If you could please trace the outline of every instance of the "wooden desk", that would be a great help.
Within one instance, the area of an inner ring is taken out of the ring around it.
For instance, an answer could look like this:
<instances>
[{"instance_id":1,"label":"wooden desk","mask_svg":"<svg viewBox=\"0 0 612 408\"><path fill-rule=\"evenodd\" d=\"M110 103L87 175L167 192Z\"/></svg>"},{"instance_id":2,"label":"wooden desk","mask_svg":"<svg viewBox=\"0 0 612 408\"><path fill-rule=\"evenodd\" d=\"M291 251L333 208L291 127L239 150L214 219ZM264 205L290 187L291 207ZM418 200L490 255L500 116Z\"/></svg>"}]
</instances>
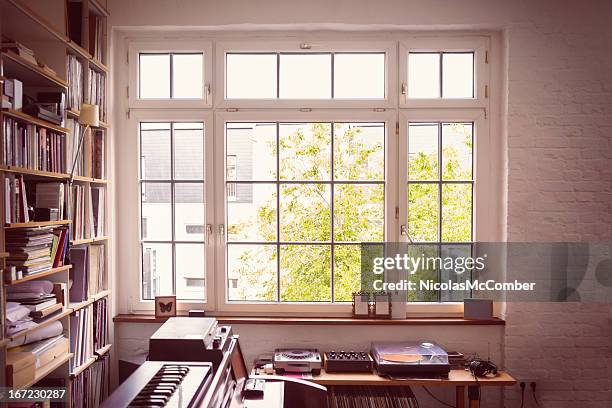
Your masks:
<instances>
[{"instance_id":1,"label":"wooden desk","mask_svg":"<svg viewBox=\"0 0 612 408\"><path fill-rule=\"evenodd\" d=\"M476 379L468 371L457 369L450 370L449 379L418 379L396 380L382 377L375 373L327 373L323 368L320 375L303 379L325 386L342 385L346 386L355 385L380 386L448 386L455 387L456 408L465 408L465 397L466 387L489 386L511 386L516 384L516 380L512 376L505 372L500 372L497 377ZM469 400L469 408L475 408L478 406L478 400Z\"/></svg>"}]
</instances>

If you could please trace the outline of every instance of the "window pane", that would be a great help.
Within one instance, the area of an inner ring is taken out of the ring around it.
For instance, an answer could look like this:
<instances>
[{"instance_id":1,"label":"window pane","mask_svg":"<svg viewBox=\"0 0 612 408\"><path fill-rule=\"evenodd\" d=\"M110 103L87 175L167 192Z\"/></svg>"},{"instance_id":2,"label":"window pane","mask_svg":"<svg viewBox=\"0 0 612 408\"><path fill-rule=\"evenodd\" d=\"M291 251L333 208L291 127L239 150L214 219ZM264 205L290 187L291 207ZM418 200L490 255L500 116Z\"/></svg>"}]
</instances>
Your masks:
<instances>
[{"instance_id":1,"label":"window pane","mask_svg":"<svg viewBox=\"0 0 612 408\"><path fill-rule=\"evenodd\" d=\"M176 244L175 250L176 260L176 294L179 299L205 300L205 251L204 244Z\"/></svg>"},{"instance_id":2,"label":"window pane","mask_svg":"<svg viewBox=\"0 0 612 408\"><path fill-rule=\"evenodd\" d=\"M277 245L246 245L227 244L227 255L228 299L231 301L247 300L254 301L277 301Z\"/></svg>"},{"instance_id":3,"label":"window pane","mask_svg":"<svg viewBox=\"0 0 612 408\"><path fill-rule=\"evenodd\" d=\"M331 99L331 54L280 54L280 70L279 74L280 90L280 98L291 99Z\"/></svg>"},{"instance_id":4,"label":"window pane","mask_svg":"<svg viewBox=\"0 0 612 408\"><path fill-rule=\"evenodd\" d=\"M471 123L444 123L442 126L442 144L443 180L472 180L473 126Z\"/></svg>"},{"instance_id":5,"label":"window pane","mask_svg":"<svg viewBox=\"0 0 612 408\"><path fill-rule=\"evenodd\" d=\"M334 123L334 179L339 180L384 180L385 128L383 123Z\"/></svg>"},{"instance_id":6,"label":"window pane","mask_svg":"<svg viewBox=\"0 0 612 408\"><path fill-rule=\"evenodd\" d=\"M204 212L205 207L204 202L204 188L203 183L178 183L174 185L175 205L175 240L180 241L205 241L204 228L205 221ZM202 226L202 228L195 228L195 226Z\"/></svg>"},{"instance_id":7,"label":"window pane","mask_svg":"<svg viewBox=\"0 0 612 408\"><path fill-rule=\"evenodd\" d=\"M384 240L384 186L381 184L374 185L352 184L336 184L334 192L334 236L336 241L369 242L379 242Z\"/></svg>"},{"instance_id":8,"label":"window pane","mask_svg":"<svg viewBox=\"0 0 612 408\"><path fill-rule=\"evenodd\" d=\"M185 180L202 180L204 177L203 171L204 161L204 138L203 123L174 123L174 178Z\"/></svg>"},{"instance_id":9,"label":"window pane","mask_svg":"<svg viewBox=\"0 0 612 408\"><path fill-rule=\"evenodd\" d=\"M474 98L474 53L443 53L443 81L442 98Z\"/></svg>"},{"instance_id":10,"label":"window pane","mask_svg":"<svg viewBox=\"0 0 612 408\"><path fill-rule=\"evenodd\" d=\"M321 184L282 184L280 187L280 240L296 242L299 241L330 241L330 189L329 185Z\"/></svg>"},{"instance_id":11,"label":"window pane","mask_svg":"<svg viewBox=\"0 0 612 408\"><path fill-rule=\"evenodd\" d=\"M429 242L438 240L438 208L439 204L438 199L439 192L437 184L409 184L408 189L408 232L412 241L417 242Z\"/></svg>"},{"instance_id":12,"label":"window pane","mask_svg":"<svg viewBox=\"0 0 612 408\"><path fill-rule=\"evenodd\" d=\"M277 225L276 221L277 213L277 189L275 184L227 183L227 241L277 241Z\"/></svg>"},{"instance_id":13,"label":"window pane","mask_svg":"<svg viewBox=\"0 0 612 408\"><path fill-rule=\"evenodd\" d=\"M142 243L142 292L143 299L152 299L156 296L160 296L173 295L172 257L172 244L164 244Z\"/></svg>"},{"instance_id":14,"label":"window pane","mask_svg":"<svg viewBox=\"0 0 612 408\"><path fill-rule=\"evenodd\" d=\"M259 181L276 180L276 123L226 123L226 151L227 155L226 162L226 180L232 180Z\"/></svg>"},{"instance_id":15,"label":"window pane","mask_svg":"<svg viewBox=\"0 0 612 408\"><path fill-rule=\"evenodd\" d=\"M144 99L163 98L170 98L170 58L169 54L139 54L139 80L140 98Z\"/></svg>"},{"instance_id":16,"label":"window pane","mask_svg":"<svg viewBox=\"0 0 612 408\"><path fill-rule=\"evenodd\" d=\"M339 302L348 302L352 301L352 293L357 292L361 289L361 247L358 245L337 245L334 249L334 301Z\"/></svg>"},{"instance_id":17,"label":"window pane","mask_svg":"<svg viewBox=\"0 0 612 408\"><path fill-rule=\"evenodd\" d=\"M181 98L202 99L203 95L203 54L173 54L172 58L173 84L173 98Z\"/></svg>"},{"instance_id":18,"label":"window pane","mask_svg":"<svg viewBox=\"0 0 612 408\"><path fill-rule=\"evenodd\" d=\"M277 54L226 54L226 99L242 99L273 98L277 97Z\"/></svg>"},{"instance_id":19,"label":"window pane","mask_svg":"<svg viewBox=\"0 0 612 408\"><path fill-rule=\"evenodd\" d=\"M350 53L344 54L338 53L334 55L334 98L343 99L384 99L385 95L385 53L370 54Z\"/></svg>"},{"instance_id":20,"label":"window pane","mask_svg":"<svg viewBox=\"0 0 612 408\"><path fill-rule=\"evenodd\" d=\"M472 184L444 184L442 187L442 241L447 242L468 242L472 240Z\"/></svg>"},{"instance_id":21,"label":"window pane","mask_svg":"<svg viewBox=\"0 0 612 408\"><path fill-rule=\"evenodd\" d=\"M280 268L281 301L331 301L331 250L329 245L281 245Z\"/></svg>"},{"instance_id":22,"label":"window pane","mask_svg":"<svg viewBox=\"0 0 612 408\"><path fill-rule=\"evenodd\" d=\"M408 280L415 283L417 289L413 291L408 291L408 301L419 302L435 302L439 301L439 292L433 289L429 290L423 289L419 287L421 281L431 281L435 283L440 281L440 272L435 263L422 262L416 269L414 273L409 274ZM427 259L438 258L440 254L438 244L433 245L429 244L408 245L408 255L414 259L420 258Z\"/></svg>"},{"instance_id":23,"label":"window pane","mask_svg":"<svg viewBox=\"0 0 612 408\"><path fill-rule=\"evenodd\" d=\"M410 123L408 130L408 180L439 180L438 155L439 157L438 146L438 123Z\"/></svg>"},{"instance_id":24,"label":"window pane","mask_svg":"<svg viewBox=\"0 0 612 408\"><path fill-rule=\"evenodd\" d=\"M440 98L440 57L439 53L409 53L408 60L408 96L411 98Z\"/></svg>"},{"instance_id":25,"label":"window pane","mask_svg":"<svg viewBox=\"0 0 612 408\"><path fill-rule=\"evenodd\" d=\"M169 123L168 126L167 130L147 130L155 126L161 129L164 124L149 124L141 123L141 178L150 180L155 179L169 179L171 166L170 155L170 136Z\"/></svg>"},{"instance_id":26,"label":"window pane","mask_svg":"<svg viewBox=\"0 0 612 408\"><path fill-rule=\"evenodd\" d=\"M141 237L143 240L156 241L169 241L172 239L171 188L169 183L141 183L141 195L142 199L141 212Z\"/></svg>"},{"instance_id":27,"label":"window pane","mask_svg":"<svg viewBox=\"0 0 612 408\"><path fill-rule=\"evenodd\" d=\"M441 281L446 282L450 281L454 283L461 283L470 279L472 270L464 267L460 265L459 258L466 258L472 256L472 245L442 245L442 259L449 258L453 258L455 267L454 269L448 269L443 267L441 270ZM441 301L462 301L466 298L471 297L471 291L469 290L462 291L456 290L450 291L441 291Z\"/></svg>"},{"instance_id":28,"label":"window pane","mask_svg":"<svg viewBox=\"0 0 612 408\"><path fill-rule=\"evenodd\" d=\"M304 123L300 124L279 124L280 166L280 178L286 180L330 180L331 174L331 125L327 123Z\"/></svg>"}]
</instances>

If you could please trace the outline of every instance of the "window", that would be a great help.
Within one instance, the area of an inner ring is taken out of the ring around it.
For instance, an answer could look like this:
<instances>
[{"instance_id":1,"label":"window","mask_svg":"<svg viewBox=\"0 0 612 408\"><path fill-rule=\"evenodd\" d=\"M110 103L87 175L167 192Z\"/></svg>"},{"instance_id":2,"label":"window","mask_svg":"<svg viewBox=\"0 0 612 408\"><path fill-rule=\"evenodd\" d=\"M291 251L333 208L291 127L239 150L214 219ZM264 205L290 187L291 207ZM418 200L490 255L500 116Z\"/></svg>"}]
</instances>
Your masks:
<instances>
[{"instance_id":1,"label":"window","mask_svg":"<svg viewBox=\"0 0 612 408\"><path fill-rule=\"evenodd\" d=\"M203 280L205 276L204 250L205 236L203 228L193 229L194 225L199 227L204 225L204 127L202 122L140 122L140 170L141 216L142 224L148 227L141 230L142 276L142 299L151 299L158 295L176 294L178 299L205 300L205 292L202 287L198 291L191 290L194 286L193 281L189 284L189 279Z\"/></svg>"},{"instance_id":2,"label":"window","mask_svg":"<svg viewBox=\"0 0 612 408\"><path fill-rule=\"evenodd\" d=\"M204 92L203 84L204 78L203 65L203 53L139 53L139 98L144 99L202 99Z\"/></svg>"},{"instance_id":3,"label":"window","mask_svg":"<svg viewBox=\"0 0 612 408\"><path fill-rule=\"evenodd\" d=\"M153 296L177 294L179 309L198 308L216 312L283 313L349 313L351 294L361 288L361 243L413 241L431 256L464 256L471 253L474 241L500 240L499 235L490 235L501 219L501 183L492 182L502 175L500 147L490 139L489 102L489 39L481 36L411 36L395 41L334 41L298 42L286 37L268 40L178 41L172 39L129 43L129 73L128 108L128 122L136 135L130 148L118 152L121 191L139 208L140 223L120 222L120 237L134 237L119 244L125 253L139 253L141 257L119 260L124 268L141 270L129 283L135 287L127 297L133 310L151 310ZM409 297L407 301L458 302L470 293L431 292ZM434 271L428 278L439 281L467 279L444 270ZM141 161L137 171L129 165L137 151ZM215 80L214 95L209 94L214 62ZM460 312L456 306L443 305L445 312ZM414 309L431 307L420 302Z\"/></svg>"},{"instance_id":4,"label":"window","mask_svg":"<svg viewBox=\"0 0 612 408\"><path fill-rule=\"evenodd\" d=\"M407 157L408 162L407 187L408 203L407 236L408 240L419 245L430 256L439 256L443 258L450 256L470 256L472 251L473 231L473 167L474 123L448 122L408 122ZM463 295L455 293L451 294L434 292L420 293L409 300L439 301L444 300L462 300ZM427 278L437 281L457 280L457 275L449 271L421 271L421 274L430 274Z\"/></svg>"},{"instance_id":5,"label":"window","mask_svg":"<svg viewBox=\"0 0 612 408\"><path fill-rule=\"evenodd\" d=\"M383 242L385 237L385 123L327 122L230 122L225 123L226 149L226 165L231 166L235 156L241 164L235 180L227 180L227 285L229 301L317 302L349 302L352 293L360 288L360 242ZM229 196L229 185L236 185L236 200Z\"/></svg>"},{"instance_id":6,"label":"window","mask_svg":"<svg viewBox=\"0 0 612 408\"><path fill-rule=\"evenodd\" d=\"M347 53L316 52L304 53L291 52L281 53L241 53L229 52L225 55L226 61L225 71L226 75L225 88L227 99L357 99L385 99L385 53Z\"/></svg>"}]
</instances>

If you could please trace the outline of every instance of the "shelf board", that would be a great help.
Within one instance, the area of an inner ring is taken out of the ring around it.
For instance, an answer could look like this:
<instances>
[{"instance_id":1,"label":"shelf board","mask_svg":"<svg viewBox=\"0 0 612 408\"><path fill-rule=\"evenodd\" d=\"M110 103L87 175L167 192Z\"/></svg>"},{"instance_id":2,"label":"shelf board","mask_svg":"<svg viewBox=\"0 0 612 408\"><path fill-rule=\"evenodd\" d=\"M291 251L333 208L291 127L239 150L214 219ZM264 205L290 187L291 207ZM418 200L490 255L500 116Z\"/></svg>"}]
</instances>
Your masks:
<instances>
[{"instance_id":1,"label":"shelf board","mask_svg":"<svg viewBox=\"0 0 612 408\"><path fill-rule=\"evenodd\" d=\"M70 374L72 377L76 377L84 371L89 367L97 360L97 356L92 356L87 359L85 363L81 365L76 367Z\"/></svg>"},{"instance_id":2,"label":"shelf board","mask_svg":"<svg viewBox=\"0 0 612 408\"><path fill-rule=\"evenodd\" d=\"M103 242L109 240L110 240L110 236L99 236L101 237L92 238L77 240L71 240L70 243L72 245L80 245L98 242Z\"/></svg>"},{"instance_id":3,"label":"shelf board","mask_svg":"<svg viewBox=\"0 0 612 408\"><path fill-rule=\"evenodd\" d=\"M15 166L0 166L0 171L26 175L37 177L45 178L64 179L69 179L69 174L53 172L49 172L40 170Z\"/></svg>"},{"instance_id":4,"label":"shelf board","mask_svg":"<svg viewBox=\"0 0 612 408\"><path fill-rule=\"evenodd\" d=\"M34 117L25 113L11 109L6 109L6 108L2 110L3 115L9 116L22 121L39 126L61 133L65 134L69 134L71 130Z\"/></svg>"},{"instance_id":5,"label":"shelf board","mask_svg":"<svg viewBox=\"0 0 612 408\"><path fill-rule=\"evenodd\" d=\"M95 351L95 354L99 357L103 356L104 355L109 352L112 347L112 344L107 344L107 345Z\"/></svg>"},{"instance_id":6,"label":"shelf board","mask_svg":"<svg viewBox=\"0 0 612 408\"><path fill-rule=\"evenodd\" d=\"M110 127L111 126L107 123L103 121L100 121L99 124L98 128L109 129Z\"/></svg>"},{"instance_id":7,"label":"shelf board","mask_svg":"<svg viewBox=\"0 0 612 408\"><path fill-rule=\"evenodd\" d=\"M64 88L68 88L68 83L62 78L54 74L43 69L15 53L11 51L2 51L1 55L3 59L4 75L11 78L16 78L29 86L47 87L52 86Z\"/></svg>"},{"instance_id":8,"label":"shelf board","mask_svg":"<svg viewBox=\"0 0 612 408\"><path fill-rule=\"evenodd\" d=\"M76 176L76 174L73 178L74 181L81 182L87 182L95 184L105 184L109 183L107 179L100 179L83 176Z\"/></svg>"},{"instance_id":9,"label":"shelf board","mask_svg":"<svg viewBox=\"0 0 612 408\"><path fill-rule=\"evenodd\" d=\"M93 298L90 298L82 302L73 303L69 303L69 309L72 309L72 312L75 312L84 308L88 306L94 302Z\"/></svg>"},{"instance_id":10,"label":"shelf board","mask_svg":"<svg viewBox=\"0 0 612 408\"><path fill-rule=\"evenodd\" d=\"M3 258L5 258L9 256L9 253L7 252L0 252L0 259Z\"/></svg>"},{"instance_id":11,"label":"shelf board","mask_svg":"<svg viewBox=\"0 0 612 408\"><path fill-rule=\"evenodd\" d=\"M66 44L69 50L75 53L79 57L89 60L92 56L91 55L87 50L68 38L66 42Z\"/></svg>"},{"instance_id":12,"label":"shelf board","mask_svg":"<svg viewBox=\"0 0 612 408\"><path fill-rule=\"evenodd\" d=\"M90 62L94 67L94 69L98 71L102 71L103 73L107 74L109 71L108 67L101 62L95 58L90 58Z\"/></svg>"},{"instance_id":13,"label":"shelf board","mask_svg":"<svg viewBox=\"0 0 612 408\"><path fill-rule=\"evenodd\" d=\"M67 271L72 268L72 265L64 265L64 266L53 268L47 271L41 272L26 276L20 279L5 282L6 285L14 285L25 282L46 277L58 273L62 272Z\"/></svg>"},{"instance_id":14,"label":"shelf board","mask_svg":"<svg viewBox=\"0 0 612 408\"><path fill-rule=\"evenodd\" d=\"M42 367L36 369L35 374L35 378L31 381L23 385L19 388L27 388L32 386L55 370L60 367L64 364L69 361L69 360L73 355L72 353L68 353L63 356L55 359L49 363Z\"/></svg>"},{"instance_id":15,"label":"shelf board","mask_svg":"<svg viewBox=\"0 0 612 408\"><path fill-rule=\"evenodd\" d=\"M71 220L61 220L57 221L37 221L22 223L15 223L5 224L5 229L11 229L32 228L39 228L49 226L56 226L67 225L71 223Z\"/></svg>"},{"instance_id":16,"label":"shelf board","mask_svg":"<svg viewBox=\"0 0 612 408\"><path fill-rule=\"evenodd\" d=\"M97 0L90 0L89 3L89 4L95 8L97 12L98 12L104 16L107 17L110 15L107 9Z\"/></svg>"},{"instance_id":17,"label":"shelf board","mask_svg":"<svg viewBox=\"0 0 612 408\"><path fill-rule=\"evenodd\" d=\"M48 318L41 322L35 327L28 329L22 331L11 336L11 341L25 336L56 321L68 316L72 313L72 309L66 308L59 313Z\"/></svg>"},{"instance_id":18,"label":"shelf board","mask_svg":"<svg viewBox=\"0 0 612 408\"><path fill-rule=\"evenodd\" d=\"M78 110L71 108L70 109L66 109L66 113L68 117L76 119L78 119L80 115L80 113Z\"/></svg>"},{"instance_id":19,"label":"shelf board","mask_svg":"<svg viewBox=\"0 0 612 408\"><path fill-rule=\"evenodd\" d=\"M106 297L111 294L111 290L105 290L98 292L98 293L91 296L91 300L94 301L96 301L105 297Z\"/></svg>"}]
</instances>

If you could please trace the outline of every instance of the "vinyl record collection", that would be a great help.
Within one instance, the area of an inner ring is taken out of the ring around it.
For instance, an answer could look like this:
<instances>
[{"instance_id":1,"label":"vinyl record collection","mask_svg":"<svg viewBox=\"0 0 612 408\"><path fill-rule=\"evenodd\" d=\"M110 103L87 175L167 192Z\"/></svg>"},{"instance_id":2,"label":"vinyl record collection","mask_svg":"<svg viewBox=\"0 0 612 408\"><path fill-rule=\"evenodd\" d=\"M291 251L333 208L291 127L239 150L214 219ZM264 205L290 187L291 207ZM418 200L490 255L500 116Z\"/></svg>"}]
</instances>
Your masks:
<instances>
[{"instance_id":1,"label":"vinyl record collection","mask_svg":"<svg viewBox=\"0 0 612 408\"><path fill-rule=\"evenodd\" d=\"M83 64L73 55L68 53L67 60L67 77L69 86L68 87L68 95L67 104L68 108L78 111L80 110L83 99Z\"/></svg>"},{"instance_id":2,"label":"vinyl record collection","mask_svg":"<svg viewBox=\"0 0 612 408\"><path fill-rule=\"evenodd\" d=\"M91 408L98 407L101 401L108 396L109 388L109 368L110 360L108 354L101 357L94 363L77 376L73 378L71 389L71 408Z\"/></svg>"},{"instance_id":3,"label":"vinyl record collection","mask_svg":"<svg viewBox=\"0 0 612 408\"><path fill-rule=\"evenodd\" d=\"M367 408L376 407L399 408L418 408L418 403L410 387L357 386L332 386L328 388L328 394L327 399L329 408Z\"/></svg>"}]
</instances>

